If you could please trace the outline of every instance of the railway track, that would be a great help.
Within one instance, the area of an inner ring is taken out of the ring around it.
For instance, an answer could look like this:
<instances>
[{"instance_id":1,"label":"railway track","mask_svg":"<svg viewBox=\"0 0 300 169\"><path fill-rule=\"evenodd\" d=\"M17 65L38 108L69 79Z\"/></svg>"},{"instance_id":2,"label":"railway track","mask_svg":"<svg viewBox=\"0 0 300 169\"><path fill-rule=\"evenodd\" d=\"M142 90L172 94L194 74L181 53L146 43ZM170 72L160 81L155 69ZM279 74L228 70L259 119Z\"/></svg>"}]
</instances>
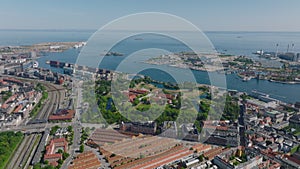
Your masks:
<instances>
[{"instance_id":1,"label":"railway track","mask_svg":"<svg viewBox=\"0 0 300 169\"><path fill-rule=\"evenodd\" d=\"M36 135L35 133L33 137L30 141L28 148L26 148L23 158L21 159L19 165L16 166L21 169L23 168L27 168L26 165L27 162L32 160L30 159L29 159L33 149L35 148L33 147L37 145L35 145L36 140L38 137L37 133Z\"/></svg>"},{"instance_id":2,"label":"railway track","mask_svg":"<svg viewBox=\"0 0 300 169\"><path fill-rule=\"evenodd\" d=\"M36 119L41 119L46 121L48 120L48 116L56 111L59 107L61 96L60 97L61 93L59 91L60 89L51 84L44 84L44 85L47 89L48 93L48 97L49 99L45 103L42 109L37 116Z\"/></svg>"},{"instance_id":3,"label":"railway track","mask_svg":"<svg viewBox=\"0 0 300 169\"><path fill-rule=\"evenodd\" d=\"M61 93L57 90L53 92L54 96L52 102L50 102L49 109L47 109L47 110L44 114L42 118L44 119L48 119L48 116L53 113L57 111L58 108L59 110L59 106L61 102L60 100L61 98ZM57 87L51 86L55 88Z\"/></svg>"},{"instance_id":4,"label":"railway track","mask_svg":"<svg viewBox=\"0 0 300 169\"><path fill-rule=\"evenodd\" d=\"M49 107L50 106L46 106L51 104L49 104L50 102L50 100L48 99L47 100L44 104L43 107L36 117L36 119L41 119L44 113L42 112L46 112ZM50 98L52 101L53 97L53 93L52 92L48 92L48 98Z\"/></svg>"},{"instance_id":5,"label":"railway track","mask_svg":"<svg viewBox=\"0 0 300 169\"><path fill-rule=\"evenodd\" d=\"M25 137L17 151L14 155L14 157L11 161L8 167L8 169L20 169L25 168L25 165L29 159L31 153L34 148L34 146L38 146L34 144L38 138L39 138L37 134L33 134L31 135L25 135Z\"/></svg>"},{"instance_id":6,"label":"railway track","mask_svg":"<svg viewBox=\"0 0 300 169\"><path fill-rule=\"evenodd\" d=\"M28 143L29 137L30 136L25 135L25 136L21 144L18 148L16 152L10 162L8 166L6 167L9 169L14 169L14 167L16 163L19 159L20 158L20 154L24 152L21 151L23 150L26 143Z\"/></svg>"}]
</instances>

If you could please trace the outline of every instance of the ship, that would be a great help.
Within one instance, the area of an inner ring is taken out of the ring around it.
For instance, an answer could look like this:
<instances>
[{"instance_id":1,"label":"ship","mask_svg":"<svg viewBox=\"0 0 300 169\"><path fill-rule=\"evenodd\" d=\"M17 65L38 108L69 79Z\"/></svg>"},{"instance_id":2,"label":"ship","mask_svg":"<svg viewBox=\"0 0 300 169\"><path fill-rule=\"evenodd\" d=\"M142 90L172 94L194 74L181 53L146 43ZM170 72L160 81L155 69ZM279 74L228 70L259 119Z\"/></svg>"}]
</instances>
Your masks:
<instances>
[{"instance_id":1,"label":"ship","mask_svg":"<svg viewBox=\"0 0 300 169\"><path fill-rule=\"evenodd\" d=\"M46 61L47 64L50 64L51 67L63 68L65 65L66 67L66 63L57 61L51 61L53 60L49 61Z\"/></svg>"},{"instance_id":2,"label":"ship","mask_svg":"<svg viewBox=\"0 0 300 169\"><path fill-rule=\"evenodd\" d=\"M264 51L263 50L259 50L255 52L252 54L260 55L264 55Z\"/></svg>"},{"instance_id":3,"label":"ship","mask_svg":"<svg viewBox=\"0 0 300 169\"><path fill-rule=\"evenodd\" d=\"M249 81L253 78L249 77L244 77L242 81L244 82Z\"/></svg>"},{"instance_id":4,"label":"ship","mask_svg":"<svg viewBox=\"0 0 300 169\"><path fill-rule=\"evenodd\" d=\"M37 61L34 61L30 64L32 64L32 68L36 68L40 65L39 64Z\"/></svg>"},{"instance_id":5,"label":"ship","mask_svg":"<svg viewBox=\"0 0 300 169\"><path fill-rule=\"evenodd\" d=\"M121 56L125 55L122 53L114 52L110 51L112 52L103 53L105 54L100 54L100 56L104 56L102 55L107 56Z\"/></svg>"}]
</instances>

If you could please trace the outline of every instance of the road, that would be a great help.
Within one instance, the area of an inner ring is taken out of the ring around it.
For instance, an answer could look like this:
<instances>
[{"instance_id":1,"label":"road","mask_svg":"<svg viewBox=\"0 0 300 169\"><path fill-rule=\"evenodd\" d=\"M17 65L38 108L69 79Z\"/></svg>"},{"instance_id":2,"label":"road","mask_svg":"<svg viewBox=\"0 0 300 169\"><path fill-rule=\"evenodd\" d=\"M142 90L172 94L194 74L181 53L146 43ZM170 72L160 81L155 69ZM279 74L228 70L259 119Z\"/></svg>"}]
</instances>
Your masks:
<instances>
[{"instance_id":1,"label":"road","mask_svg":"<svg viewBox=\"0 0 300 169\"><path fill-rule=\"evenodd\" d=\"M240 145L245 147L246 145L245 131L244 116L246 110L246 106L243 104L241 105L240 106L240 114L238 119L239 125L239 129L240 141Z\"/></svg>"},{"instance_id":2,"label":"road","mask_svg":"<svg viewBox=\"0 0 300 169\"><path fill-rule=\"evenodd\" d=\"M24 125L9 127L5 127L1 128L1 131L20 131L24 133L40 133L44 132L46 128L50 129L52 127L57 126L55 125L62 127L67 127L72 123L41 123L39 124L34 124Z\"/></svg>"},{"instance_id":3,"label":"road","mask_svg":"<svg viewBox=\"0 0 300 169\"><path fill-rule=\"evenodd\" d=\"M76 108L75 114L75 118L73 118L72 122L72 126L74 130L74 134L73 143L70 148L69 151L70 155L65 161L62 166L62 168L67 168L68 164L69 165L73 158L77 156L78 149L79 151L80 143L81 134L80 132L82 128L80 121L80 113L81 113L80 109ZM80 88L82 84L82 82L75 82L74 80L73 85L74 83L73 90L77 96L77 100L75 107L80 107L82 98L82 92Z\"/></svg>"}]
</instances>

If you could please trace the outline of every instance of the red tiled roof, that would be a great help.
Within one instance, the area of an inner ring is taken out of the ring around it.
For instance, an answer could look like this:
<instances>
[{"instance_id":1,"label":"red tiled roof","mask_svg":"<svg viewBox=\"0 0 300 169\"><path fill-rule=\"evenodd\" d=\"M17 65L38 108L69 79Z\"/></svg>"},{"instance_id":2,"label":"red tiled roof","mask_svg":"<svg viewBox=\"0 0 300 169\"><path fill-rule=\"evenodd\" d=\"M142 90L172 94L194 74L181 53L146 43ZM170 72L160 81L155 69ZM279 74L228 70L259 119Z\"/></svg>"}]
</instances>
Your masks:
<instances>
[{"instance_id":1,"label":"red tiled roof","mask_svg":"<svg viewBox=\"0 0 300 169\"><path fill-rule=\"evenodd\" d=\"M15 108L14 113L18 113L23 107L23 105L21 104L19 105L18 105L16 109Z\"/></svg>"},{"instance_id":2,"label":"red tiled roof","mask_svg":"<svg viewBox=\"0 0 300 169\"><path fill-rule=\"evenodd\" d=\"M30 91L26 93L29 97L32 97L34 95L35 91Z\"/></svg>"},{"instance_id":3,"label":"red tiled roof","mask_svg":"<svg viewBox=\"0 0 300 169\"><path fill-rule=\"evenodd\" d=\"M211 160L212 159L217 155L222 153L223 152L229 150L227 149L223 149L222 147L218 147L213 149L212 149L204 153L204 156Z\"/></svg>"},{"instance_id":4,"label":"red tiled roof","mask_svg":"<svg viewBox=\"0 0 300 169\"><path fill-rule=\"evenodd\" d=\"M149 169L156 168L162 166L166 164L168 164L176 160L190 155L194 153L193 152L188 150L183 150L185 151L176 152L167 156L164 156L160 158L147 162L141 165L136 166L132 169L138 169L142 168L145 169Z\"/></svg>"},{"instance_id":5,"label":"red tiled roof","mask_svg":"<svg viewBox=\"0 0 300 169\"><path fill-rule=\"evenodd\" d=\"M5 103L1 106L3 109L7 109L9 105Z\"/></svg>"},{"instance_id":6,"label":"red tiled roof","mask_svg":"<svg viewBox=\"0 0 300 169\"><path fill-rule=\"evenodd\" d=\"M54 167L58 166L58 162L54 161L52 161L51 163L50 161L50 165L54 166Z\"/></svg>"},{"instance_id":7,"label":"red tiled roof","mask_svg":"<svg viewBox=\"0 0 300 169\"><path fill-rule=\"evenodd\" d=\"M62 154L45 154L44 157L44 159L57 159L58 158L59 160L62 156Z\"/></svg>"},{"instance_id":8,"label":"red tiled roof","mask_svg":"<svg viewBox=\"0 0 300 169\"><path fill-rule=\"evenodd\" d=\"M193 151L188 150L190 149L185 148L181 145L172 148L166 151L159 154L136 160L126 163L126 164L114 167L116 169L125 169L132 168L130 169L151 168L155 168L171 162L176 160L190 155L193 154Z\"/></svg>"},{"instance_id":9,"label":"red tiled roof","mask_svg":"<svg viewBox=\"0 0 300 169\"><path fill-rule=\"evenodd\" d=\"M164 98L169 100L173 100L175 96L171 94L169 94L160 93L155 96L159 98Z\"/></svg>"},{"instance_id":10,"label":"red tiled roof","mask_svg":"<svg viewBox=\"0 0 300 169\"><path fill-rule=\"evenodd\" d=\"M101 164L99 160L95 154L91 151L87 151L89 152L86 152L79 154L75 160L74 159L73 164L68 167L68 169L97 169L99 168Z\"/></svg>"},{"instance_id":11,"label":"red tiled roof","mask_svg":"<svg viewBox=\"0 0 300 169\"><path fill-rule=\"evenodd\" d=\"M148 92L147 90L133 89L129 89L129 92L134 93L140 94L144 94Z\"/></svg>"},{"instance_id":12,"label":"red tiled roof","mask_svg":"<svg viewBox=\"0 0 300 169\"><path fill-rule=\"evenodd\" d=\"M19 95L15 94L13 95L6 100L5 103L7 104L9 102L14 101L17 97Z\"/></svg>"},{"instance_id":13,"label":"red tiled roof","mask_svg":"<svg viewBox=\"0 0 300 169\"><path fill-rule=\"evenodd\" d=\"M73 110L67 110L67 114L50 115L48 119L51 120L72 120L73 116L74 118L75 111Z\"/></svg>"},{"instance_id":14,"label":"red tiled roof","mask_svg":"<svg viewBox=\"0 0 300 169\"><path fill-rule=\"evenodd\" d=\"M67 151L67 149L68 143L65 138L60 138L56 139L52 139L49 144L46 148L46 153L44 157L44 158L48 156L46 155L56 155L54 151L57 147L63 147L65 152ZM57 154L60 155L61 157L61 154Z\"/></svg>"},{"instance_id":15,"label":"red tiled roof","mask_svg":"<svg viewBox=\"0 0 300 169\"><path fill-rule=\"evenodd\" d=\"M134 100L134 98L135 100L137 96L133 94L130 94L129 97L130 102L133 102Z\"/></svg>"},{"instance_id":16,"label":"red tiled roof","mask_svg":"<svg viewBox=\"0 0 300 169\"><path fill-rule=\"evenodd\" d=\"M228 129L228 127L226 126L216 126L208 125L204 125L204 127L202 128L209 129L213 129L227 131Z\"/></svg>"},{"instance_id":17,"label":"red tiled roof","mask_svg":"<svg viewBox=\"0 0 300 169\"><path fill-rule=\"evenodd\" d=\"M64 138L58 138L56 139L51 140L55 143L64 142L67 140Z\"/></svg>"},{"instance_id":18,"label":"red tiled roof","mask_svg":"<svg viewBox=\"0 0 300 169\"><path fill-rule=\"evenodd\" d=\"M197 144L192 147L192 148L198 152L203 152L211 149L211 145Z\"/></svg>"},{"instance_id":19,"label":"red tiled roof","mask_svg":"<svg viewBox=\"0 0 300 169\"><path fill-rule=\"evenodd\" d=\"M13 83L17 83L21 84L22 82L21 81L14 78L3 78L4 81L12 82Z\"/></svg>"}]
</instances>

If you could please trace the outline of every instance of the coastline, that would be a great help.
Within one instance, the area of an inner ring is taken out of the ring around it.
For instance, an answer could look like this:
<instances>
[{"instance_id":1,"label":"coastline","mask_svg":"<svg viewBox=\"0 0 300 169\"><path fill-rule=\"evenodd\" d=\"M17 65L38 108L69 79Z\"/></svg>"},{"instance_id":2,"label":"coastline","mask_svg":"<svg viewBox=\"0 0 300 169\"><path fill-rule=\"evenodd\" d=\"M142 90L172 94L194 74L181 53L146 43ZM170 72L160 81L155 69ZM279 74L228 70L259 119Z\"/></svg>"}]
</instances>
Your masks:
<instances>
[{"instance_id":1,"label":"coastline","mask_svg":"<svg viewBox=\"0 0 300 169\"><path fill-rule=\"evenodd\" d=\"M221 69L223 68L210 67L212 69L208 69L204 67L188 66L190 65L180 63L178 64L158 63L160 62L158 62L154 60L156 59L152 60L141 61L141 63L153 65L166 65L166 66L178 68L183 69L188 69L205 72L215 72L219 73L224 72L227 76L227 72L229 74L235 74L243 80L244 82L253 79L262 80L266 80L273 83L289 84L293 85L296 84L300 84L300 82L296 81L283 81L273 80L270 78L264 79L260 79L255 76L246 76L239 74L241 73L236 72L236 70L231 68L227 70Z\"/></svg>"},{"instance_id":2,"label":"coastline","mask_svg":"<svg viewBox=\"0 0 300 169\"><path fill-rule=\"evenodd\" d=\"M150 62L144 61L139 62L142 63L152 65L163 65L167 66L172 67L183 69L189 69L197 71L208 72L217 72L219 73L224 71L225 70L221 68L211 67L209 68L211 69L207 69L204 67L190 67L187 65L182 65L174 64L176 65L163 64Z\"/></svg>"},{"instance_id":3,"label":"coastline","mask_svg":"<svg viewBox=\"0 0 300 169\"><path fill-rule=\"evenodd\" d=\"M286 81L288 82L280 81L273 80L269 79L271 80L267 80L274 83L288 84L294 85L295 84L298 85L296 84L300 84L300 82L292 81Z\"/></svg>"}]
</instances>

